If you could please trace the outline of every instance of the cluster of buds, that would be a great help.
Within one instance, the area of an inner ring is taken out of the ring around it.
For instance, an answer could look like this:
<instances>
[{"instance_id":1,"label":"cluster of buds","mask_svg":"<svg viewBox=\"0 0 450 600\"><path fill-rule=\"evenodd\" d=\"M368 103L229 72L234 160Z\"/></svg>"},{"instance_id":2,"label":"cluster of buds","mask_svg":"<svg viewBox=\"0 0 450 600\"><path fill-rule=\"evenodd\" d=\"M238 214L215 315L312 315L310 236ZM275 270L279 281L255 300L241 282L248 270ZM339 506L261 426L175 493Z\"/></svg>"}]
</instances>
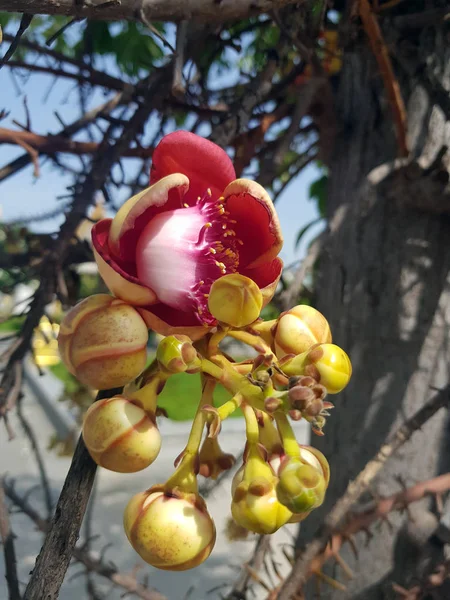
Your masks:
<instances>
[{"instance_id":1,"label":"cluster of buds","mask_svg":"<svg viewBox=\"0 0 450 600\"><path fill-rule=\"evenodd\" d=\"M124 528L131 545L147 563L164 570L186 570L201 564L212 552L216 536L215 525L198 491L198 476L214 478L234 466L235 457L222 451L219 442L221 423L240 407L245 415L246 431L244 459L232 482L231 514L238 528L269 535L287 523L299 522L323 502L331 474L324 455L313 447L298 445L290 421L307 420L316 434L322 435L332 404L326 400L328 394L336 394L345 388L351 377L351 363L343 350L332 343L330 328L324 316L311 306L296 306L272 321L263 321L259 314L272 297L283 266L278 256L282 240L276 213L265 191L253 182L233 179L233 167L221 149L191 134L181 133L165 137L153 154L152 186L126 202L114 219L103 219L92 228L95 253L100 273L113 295L99 294L82 301L66 315L59 332L60 354L69 371L84 383L98 390L111 390L111 397L95 402L85 414L82 436L93 461L106 469L126 473L143 470L155 460L161 448L161 437L156 422L159 395L168 379L178 373L201 375L202 392L187 443L168 480L134 496L125 508ZM228 336L256 350L257 358L237 361L221 350L220 343ZM165 336L158 345L155 359L147 366L148 329ZM232 398L220 406L214 406L213 391L218 382L227 389ZM211 187L204 189L202 175L214 178Z\"/></svg>"}]
</instances>

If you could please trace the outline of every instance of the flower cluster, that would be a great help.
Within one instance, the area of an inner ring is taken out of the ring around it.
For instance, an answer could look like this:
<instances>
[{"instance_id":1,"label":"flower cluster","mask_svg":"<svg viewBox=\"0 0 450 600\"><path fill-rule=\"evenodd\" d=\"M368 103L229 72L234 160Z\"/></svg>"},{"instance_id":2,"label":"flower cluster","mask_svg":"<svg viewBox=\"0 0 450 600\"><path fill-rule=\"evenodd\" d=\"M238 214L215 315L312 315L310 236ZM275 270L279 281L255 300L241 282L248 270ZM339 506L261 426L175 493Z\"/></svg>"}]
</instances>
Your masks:
<instances>
[{"instance_id":1,"label":"flower cluster","mask_svg":"<svg viewBox=\"0 0 450 600\"><path fill-rule=\"evenodd\" d=\"M168 379L176 373L201 374L202 393L186 447L176 461L175 470L168 480L132 497L124 513L124 528L131 545L147 563L162 569L185 570L201 564L212 551L216 535L214 523L198 491L197 476L216 478L235 463L234 457L223 452L218 442L222 422L240 407L245 415L246 431L244 461L232 480L231 514L237 525L252 532L270 534L287 523L301 521L323 502L330 476L327 460L317 449L297 444L290 420L307 419L315 433L321 435L332 405L326 398L344 389L351 376L351 364L345 352L332 343L330 328L324 316L310 306L296 306L271 322L260 319L261 310L272 298L283 267L278 255L283 243L277 216L269 197L257 183L236 178L232 164L223 150L192 133L178 132L164 137L154 152L149 188L127 201L113 219L102 219L92 230L95 255L101 275L112 294L93 295L75 306L66 316L60 328L59 349L66 366L82 382L96 389L121 388L112 397L95 402L86 413L82 437L95 463L116 472L136 472L152 464L161 449L161 437L156 424L158 397ZM220 344L228 335L256 350L256 358L237 362L221 350ZM146 369L148 328L165 336L158 346L155 360ZM218 382L230 392L232 399L215 408L212 394Z\"/></svg>"}]
</instances>

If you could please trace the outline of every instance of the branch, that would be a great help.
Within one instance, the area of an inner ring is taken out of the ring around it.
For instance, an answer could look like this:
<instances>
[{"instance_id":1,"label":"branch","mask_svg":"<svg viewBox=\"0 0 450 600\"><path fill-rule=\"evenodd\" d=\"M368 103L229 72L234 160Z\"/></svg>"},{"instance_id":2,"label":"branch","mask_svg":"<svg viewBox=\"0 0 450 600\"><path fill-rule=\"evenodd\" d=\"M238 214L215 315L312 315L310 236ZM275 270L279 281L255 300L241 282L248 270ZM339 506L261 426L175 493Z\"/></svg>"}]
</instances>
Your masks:
<instances>
[{"instance_id":1,"label":"branch","mask_svg":"<svg viewBox=\"0 0 450 600\"><path fill-rule=\"evenodd\" d=\"M325 550L312 561L310 567L310 572L312 573L320 570L322 566L329 558L336 557L342 545L352 536L359 532L368 531L369 527L377 521L385 521L389 513L396 510L405 510L408 505L421 500L427 496L445 494L450 488L450 473L445 474L429 480L421 482L411 487L401 491L389 497L383 498L375 502L372 507L362 512L349 515L347 522L337 531L332 534L331 539Z\"/></svg>"},{"instance_id":2,"label":"branch","mask_svg":"<svg viewBox=\"0 0 450 600\"><path fill-rule=\"evenodd\" d=\"M294 597L298 589L305 583L312 561L321 553L328 542L330 537L375 477L381 470L388 459L402 446L410 439L414 432L418 430L440 409L449 405L450 401L450 384L439 391L418 411L399 428L390 442L384 444L373 459L369 462L353 482L349 483L346 491L325 518L323 523L305 549L297 558L289 575L279 593L278 600L289 600Z\"/></svg>"},{"instance_id":3,"label":"branch","mask_svg":"<svg viewBox=\"0 0 450 600\"><path fill-rule=\"evenodd\" d=\"M17 571L16 558L12 530L11 532L8 510L5 501L4 484L2 480L0 480L0 536L2 541L5 563L6 578L9 595L9 600L21 600Z\"/></svg>"},{"instance_id":4,"label":"branch","mask_svg":"<svg viewBox=\"0 0 450 600\"><path fill-rule=\"evenodd\" d=\"M4 56L0 60L0 69L6 64L17 48L21 39L21 38L32 21L33 15L26 13L22 15L18 30L16 34L11 41L10 46ZM19 12L24 12L23 10Z\"/></svg>"},{"instance_id":5,"label":"branch","mask_svg":"<svg viewBox=\"0 0 450 600\"><path fill-rule=\"evenodd\" d=\"M129 91L120 92L111 99L88 112L68 126L64 127L56 137L60 136L64 136L68 137L76 133L91 123L100 116L108 114L121 104L129 101L130 97ZM32 162L30 155L26 153L0 169L0 182L8 178L22 169Z\"/></svg>"},{"instance_id":6,"label":"branch","mask_svg":"<svg viewBox=\"0 0 450 600\"><path fill-rule=\"evenodd\" d=\"M41 135L28 131L16 131L0 127L0 144L21 145L26 145L34 151L38 150L40 154L52 154L58 152L80 155L89 154L94 154L99 151L101 144L93 142L78 142L61 135ZM140 148L126 148L121 156L124 157L137 157L145 159L151 157L154 148Z\"/></svg>"},{"instance_id":7,"label":"branch","mask_svg":"<svg viewBox=\"0 0 450 600\"><path fill-rule=\"evenodd\" d=\"M109 580L126 591L129 594L133 593L144 600L167 600L163 595L156 591L151 590L139 583L133 575L119 572L116 568L109 563L107 564L100 558L96 558L91 553L86 551L83 546L76 546L73 552L74 559L84 565L88 571L96 574ZM26 498L21 497L15 490L13 486L5 482L5 492L9 499L26 515L31 519L41 532L47 533L49 529L49 524L29 503Z\"/></svg>"},{"instance_id":8,"label":"branch","mask_svg":"<svg viewBox=\"0 0 450 600\"><path fill-rule=\"evenodd\" d=\"M2 10L9 12L36 14L60 15L101 20L127 20L131 21L140 20L144 17L148 21L166 21L179 22L184 20L220 23L231 20L240 20L263 13L267 13L275 9L288 5L296 4L299 0L192 0L188 2L184 0L123 0L119 2L107 2L100 0L93 2L73 2L73 0L60 0L56 2L52 0L2 0Z\"/></svg>"}]
</instances>

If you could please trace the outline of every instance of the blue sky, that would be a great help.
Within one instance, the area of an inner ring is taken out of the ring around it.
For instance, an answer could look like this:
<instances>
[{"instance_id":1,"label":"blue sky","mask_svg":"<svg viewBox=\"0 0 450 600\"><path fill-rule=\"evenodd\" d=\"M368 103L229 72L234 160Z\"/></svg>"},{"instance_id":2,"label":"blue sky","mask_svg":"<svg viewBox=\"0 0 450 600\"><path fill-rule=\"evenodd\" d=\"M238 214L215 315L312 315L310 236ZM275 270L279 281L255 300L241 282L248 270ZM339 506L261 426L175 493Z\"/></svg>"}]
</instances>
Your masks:
<instances>
[{"instance_id":1,"label":"blue sky","mask_svg":"<svg viewBox=\"0 0 450 600\"><path fill-rule=\"evenodd\" d=\"M25 123L24 97L27 97L30 110L32 131L39 134L56 133L62 127L54 115L55 109L68 124L79 116L78 95L73 89L73 82L61 81L55 82L50 76L37 74L24 81L17 75L13 78L9 69L5 66L0 72L0 109L10 110L10 115L0 122L0 126L15 129L12 119ZM40 158L41 176L36 179L33 175L33 167L29 166L0 184L1 219L7 221L31 215L38 215L59 208L61 201L56 198L66 192L65 187L71 183L70 176L62 174L53 167L50 162ZM317 217L315 204L308 199L309 184L317 178L317 171L313 165L303 170L299 176L290 184L278 200L276 205L285 238L285 243L281 257L289 264L302 257L309 242L319 230L315 226L304 239L298 250L294 249L296 235L303 226ZM23 148L7 145L0 145L0 168L23 153ZM62 218L57 218L34 224L34 230L50 232L57 230ZM89 108L105 102L105 94L100 90L96 90L89 103ZM124 199L119 192L114 191L116 204ZM124 165L134 171L132 161L126 161Z\"/></svg>"}]
</instances>

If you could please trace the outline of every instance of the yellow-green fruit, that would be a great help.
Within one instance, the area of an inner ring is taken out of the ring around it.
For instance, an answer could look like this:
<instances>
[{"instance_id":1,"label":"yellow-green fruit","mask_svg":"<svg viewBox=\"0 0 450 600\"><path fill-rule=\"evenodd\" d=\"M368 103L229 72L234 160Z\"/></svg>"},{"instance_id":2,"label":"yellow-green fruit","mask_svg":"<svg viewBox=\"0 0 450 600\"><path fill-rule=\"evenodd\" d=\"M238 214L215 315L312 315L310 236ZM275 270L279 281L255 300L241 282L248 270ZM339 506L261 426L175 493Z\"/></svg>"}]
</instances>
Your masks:
<instances>
[{"instance_id":1,"label":"yellow-green fruit","mask_svg":"<svg viewBox=\"0 0 450 600\"><path fill-rule=\"evenodd\" d=\"M211 286L208 301L208 308L211 313L218 321L231 326L240 328L248 325L258 319L262 308L263 300L262 294L259 288L255 282L249 278L237 273L225 275L216 280Z\"/></svg>"},{"instance_id":2,"label":"yellow-green fruit","mask_svg":"<svg viewBox=\"0 0 450 600\"><path fill-rule=\"evenodd\" d=\"M232 515L236 523L249 530L261 534L272 534L289 521L292 516L292 512L285 506L278 501L275 486L276 482L275 478L271 481L264 477L258 477L249 482L243 480L235 487L231 509Z\"/></svg>"},{"instance_id":3,"label":"yellow-green fruit","mask_svg":"<svg viewBox=\"0 0 450 600\"><path fill-rule=\"evenodd\" d=\"M325 479L321 471L310 464L303 462L299 459L290 457L286 457L282 462L278 471L279 479L277 487L277 496L279 501L294 513L307 513L321 505L324 499L327 486Z\"/></svg>"},{"instance_id":4,"label":"yellow-green fruit","mask_svg":"<svg viewBox=\"0 0 450 600\"><path fill-rule=\"evenodd\" d=\"M291 354L298 355L310 349L314 344L321 343L330 343L332 340L329 324L323 315L311 306L303 305L298 305L287 311L282 313L278 319L273 331L274 341L274 348L277 358L281 358L287 354Z\"/></svg>"},{"instance_id":5,"label":"yellow-green fruit","mask_svg":"<svg viewBox=\"0 0 450 600\"><path fill-rule=\"evenodd\" d=\"M159 453L161 445L161 436L154 422L142 408L134 404L124 397L117 396L112 398L98 401L91 406L85 415L82 434L86 446L93 460L99 465L107 469L118 472L127 473L137 472L147 467L155 460Z\"/></svg>"},{"instance_id":6,"label":"yellow-green fruit","mask_svg":"<svg viewBox=\"0 0 450 600\"><path fill-rule=\"evenodd\" d=\"M120 300L105 294L98 294L85 299L68 312L61 324L58 341L61 357L68 370L83 383L95 389L106 389L124 386L138 376L146 366L148 331L144 321L136 309Z\"/></svg>"},{"instance_id":7,"label":"yellow-green fruit","mask_svg":"<svg viewBox=\"0 0 450 600\"><path fill-rule=\"evenodd\" d=\"M131 499L125 510L124 517L124 528L131 545L144 561L153 566L165 570L181 571L196 567L207 559L215 544L216 532L213 520L210 516L202 499L197 496L195 501L180 497L172 497L164 493L160 486L155 486L145 492L138 494Z\"/></svg>"}]
</instances>

